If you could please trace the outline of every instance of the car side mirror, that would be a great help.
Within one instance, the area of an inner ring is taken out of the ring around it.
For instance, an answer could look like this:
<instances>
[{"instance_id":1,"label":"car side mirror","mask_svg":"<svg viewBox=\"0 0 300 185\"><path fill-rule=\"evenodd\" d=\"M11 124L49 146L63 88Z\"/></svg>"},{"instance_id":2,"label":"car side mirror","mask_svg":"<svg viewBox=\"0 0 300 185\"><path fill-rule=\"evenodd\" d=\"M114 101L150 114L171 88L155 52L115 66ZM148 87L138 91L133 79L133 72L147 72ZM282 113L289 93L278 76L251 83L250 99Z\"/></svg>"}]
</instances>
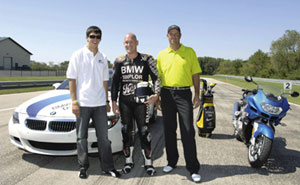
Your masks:
<instances>
[{"instance_id":1,"label":"car side mirror","mask_svg":"<svg viewBox=\"0 0 300 185\"><path fill-rule=\"evenodd\" d=\"M54 83L52 86L56 89L62 84L60 83Z\"/></svg>"}]
</instances>

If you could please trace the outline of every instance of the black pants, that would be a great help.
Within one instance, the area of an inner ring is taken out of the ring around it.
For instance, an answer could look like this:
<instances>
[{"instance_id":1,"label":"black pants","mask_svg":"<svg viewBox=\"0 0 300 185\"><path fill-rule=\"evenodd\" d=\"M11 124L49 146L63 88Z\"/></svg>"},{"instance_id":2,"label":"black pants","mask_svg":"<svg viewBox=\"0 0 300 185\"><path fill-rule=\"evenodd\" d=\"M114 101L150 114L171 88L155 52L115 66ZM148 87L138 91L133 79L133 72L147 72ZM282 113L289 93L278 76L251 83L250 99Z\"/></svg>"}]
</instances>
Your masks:
<instances>
[{"instance_id":1,"label":"black pants","mask_svg":"<svg viewBox=\"0 0 300 185\"><path fill-rule=\"evenodd\" d=\"M138 129L138 133L141 141L141 148L147 151L144 152L151 152L151 138L150 131L148 127L149 117L149 106L145 104L141 103L137 103L132 100L130 96L130 98L122 97L120 97L119 106L121 118L123 126L122 130L123 138L124 149L134 145L134 135L135 133L134 120L136 121Z\"/></svg>"},{"instance_id":2,"label":"black pants","mask_svg":"<svg viewBox=\"0 0 300 185\"><path fill-rule=\"evenodd\" d=\"M200 168L200 164L197 158L197 154L195 140L195 132L193 124L193 115L192 94L190 90L173 90L162 88L161 91L161 104L163 117L165 138L165 143L168 165L175 167L178 161L179 156L177 146L177 137L176 133L177 127L177 112L179 116L179 122L181 137L182 142L184 151L184 155L186 163L186 167L189 172L194 173L198 172Z\"/></svg>"}]
</instances>

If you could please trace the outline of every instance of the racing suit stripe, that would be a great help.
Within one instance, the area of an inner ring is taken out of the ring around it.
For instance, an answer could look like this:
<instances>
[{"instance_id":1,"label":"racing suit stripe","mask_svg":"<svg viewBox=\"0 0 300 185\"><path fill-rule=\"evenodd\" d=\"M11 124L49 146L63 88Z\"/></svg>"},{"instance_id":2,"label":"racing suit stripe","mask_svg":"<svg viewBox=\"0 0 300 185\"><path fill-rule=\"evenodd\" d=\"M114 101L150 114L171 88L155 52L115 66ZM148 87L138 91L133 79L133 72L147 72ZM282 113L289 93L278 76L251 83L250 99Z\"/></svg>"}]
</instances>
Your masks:
<instances>
[{"instance_id":1,"label":"racing suit stripe","mask_svg":"<svg viewBox=\"0 0 300 185\"><path fill-rule=\"evenodd\" d=\"M149 73L153 82L154 89L154 93L156 94L160 94L160 80L156 66L156 64L152 56L149 56L148 60L147 61L150 71L149 69Z\"/></svg>"}]
</instances>

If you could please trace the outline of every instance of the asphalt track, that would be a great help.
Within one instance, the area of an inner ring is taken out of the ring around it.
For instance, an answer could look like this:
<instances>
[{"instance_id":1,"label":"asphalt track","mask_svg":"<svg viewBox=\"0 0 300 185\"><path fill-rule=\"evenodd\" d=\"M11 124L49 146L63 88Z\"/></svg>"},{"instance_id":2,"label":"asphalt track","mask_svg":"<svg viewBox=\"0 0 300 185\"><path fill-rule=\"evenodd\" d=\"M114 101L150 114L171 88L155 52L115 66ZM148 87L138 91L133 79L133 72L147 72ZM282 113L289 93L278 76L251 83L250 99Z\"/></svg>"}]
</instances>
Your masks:
<instances>
[{"instance_id":1,"label":"asphalt track","mask_svg":"<svg viewBox=\"0 0 300 185\"><path fill-rule=\"evenodd\" d=\"M292 110L289 111L287 116L283 119L284 125L280 125L276 127L276 133L271 154L267 164L260 169L254 169L249 166L247 159L247 149L245 145L232 137L233 128L231 122L233 103L241 98L241 93L240 88L221 82L208 79L211 82L216 82L215 92L215 104L217 115L217 126L211 138L201 138L196 135L198 158L201 164L200 173L202 177L201 184L252 184L270 184L274 185L279 184L299 184L300 180L300 106L291 105ZM157 170L157 174L150 178L146 173L143 167L143 159L141 155L139 142L137 139L134 155L135 166L132 172L117 179L101 175L98 158L94 155L90 156L90 167L88 171L89 175L88 179L82 180L78 178L77 157L73 156L61 157L45 156L28 153L18 149L10 143L8 133L8 121L13 112L14 108L24 101L44 92L29 93L0 96L0 184L6 185L15 184L21 185L60 184L115 184L130 185L143 184L147 185L156 184L168 184L172 185L181 184L194 184L191 180L189 174L185 168L185 164L180 136L178 131L178 147L180 156L177 168L169 174L163 174L162 169L166 164L166 157L164 147L164 142L162 120L160 115L156 122L150 126L153 139L152 143L154 164ZM116 168L120 170L125 162L124 157L119 153L113 155ZM194 116L196 116L198 109L195 109Z\"/></svg>"}]
</instances>

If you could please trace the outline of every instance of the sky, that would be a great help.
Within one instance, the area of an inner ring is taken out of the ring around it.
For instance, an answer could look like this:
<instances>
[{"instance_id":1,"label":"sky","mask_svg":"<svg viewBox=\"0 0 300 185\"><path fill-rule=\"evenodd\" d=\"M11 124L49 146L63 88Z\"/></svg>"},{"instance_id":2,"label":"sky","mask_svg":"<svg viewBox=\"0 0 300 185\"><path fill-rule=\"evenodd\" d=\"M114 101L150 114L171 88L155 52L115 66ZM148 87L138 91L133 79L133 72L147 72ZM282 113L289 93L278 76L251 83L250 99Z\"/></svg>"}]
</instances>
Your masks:
<instances>
[{"instance_id":1,"label":"sky","mask_svg":"<svg viewBox=\"0 0 300 185\"><path fill-rule=\"evenodd\" d=\"M194 49L198 57L206 56L233 60L238 59L246 60L258 50L269 53L272 42L283 36L286 30L295 30L300 31L300 0L294 0L111 0L107 1L101 0L26 0L0 0L0 37L10 37L32 53L31 60L47 63L51 62L58 63L69 60L72 53L87 44L85 32L89 26L95 25L101 28L103 35L98 49L105 54L111 62L117 57L126 53L123 44L124 36L130 32L135 33L139 41L138 52L149 54L156 58L159 52L168 47L169 43L166 36L168 26L175 24L180 26L182 34L181 43Z\"/></svg>"}]
</instances>

